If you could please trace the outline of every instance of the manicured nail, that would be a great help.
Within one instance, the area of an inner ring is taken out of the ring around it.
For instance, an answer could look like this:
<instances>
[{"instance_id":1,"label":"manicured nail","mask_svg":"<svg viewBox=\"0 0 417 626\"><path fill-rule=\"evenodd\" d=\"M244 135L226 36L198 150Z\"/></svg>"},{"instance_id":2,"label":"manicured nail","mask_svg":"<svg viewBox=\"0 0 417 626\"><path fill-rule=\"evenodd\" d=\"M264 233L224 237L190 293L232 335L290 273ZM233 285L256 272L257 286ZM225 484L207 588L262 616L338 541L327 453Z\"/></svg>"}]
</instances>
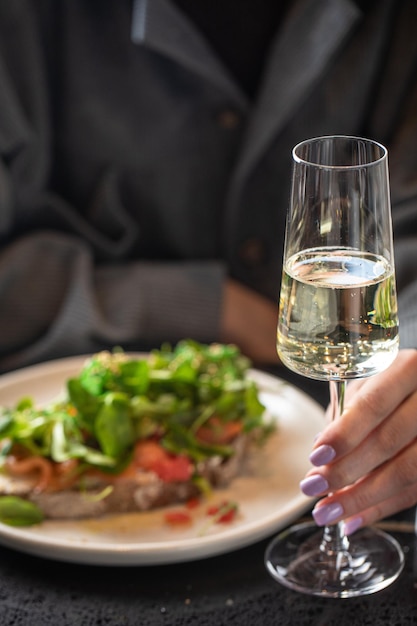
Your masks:
<instances>
[{"instance_id":1,"label":"manicured nail","mask_svg":"<svg viewBox=\"0 0 417 626\"><path fill-rule=\"evenodd\" d=\"M348 536L352 534L361 527L363 523L363 519L361 516L357 516L350 519L345 522L344 523L344 533Z\"/></svg>"},{"instance_id":2,"label":"manicured nail","mask_svg":"<svg viewBox=\"0 0 417 626\"><path fill-rule=\"evenodd\" d=\"M323 526L331 523L335 521L343 515L344 511L342 506L339 503L335 502L330 504L320 506L314 509L312 513L313 517L315 521L318 526Z\"/></svg>"},{"instance_id":3,"label":"manicured nail","mask_svg":"<svg viewBox=\"0 0 417 626\"><path fill-rule=\"evenodd\" d=\"M313 450L309 457L310 462L314 465L317 466L325 465L334 459L336 455L336 452L333 447L328 445L324 444Z\"/></svg>"},{"instance_id":4,"label":"manicured nail","mask_svg":"<svg viewBox=\"0 0 417 626\"><path fill-rule=\"evenodd\" d=\"M308 477L304 479L300 482L300 486L301 490L305 495L310 496L316 496L323 493L328 491L329 485L327 481L324 477L319 474L315 474Z\"/></svg>"}]
</instances>

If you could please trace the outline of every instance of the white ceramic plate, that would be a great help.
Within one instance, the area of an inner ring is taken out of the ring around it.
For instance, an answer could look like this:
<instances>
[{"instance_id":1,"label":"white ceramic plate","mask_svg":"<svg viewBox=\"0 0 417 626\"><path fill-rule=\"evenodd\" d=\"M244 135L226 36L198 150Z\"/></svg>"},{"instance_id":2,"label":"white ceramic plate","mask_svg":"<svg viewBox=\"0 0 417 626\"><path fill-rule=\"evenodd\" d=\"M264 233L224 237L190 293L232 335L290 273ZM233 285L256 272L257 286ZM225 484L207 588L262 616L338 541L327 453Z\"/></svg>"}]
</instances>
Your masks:
<instances>
[{"instance_id":1,"label":"white ceramic plate","mask_svg":"<svg viewBox=\"0 0 417 626\"><path fill-rule=\"evenodd\" d=\"M88 564L117 565L136 565L163 564L192 560L232 551L267 537L285 526L307 510L312 502L299 491L299 481L310 466L308 459L314 437L323 427L323 409L308 396L296 388L275 377L253 370L250 375L261 387L261 398L271 418L277 420L278 430L259 453L252 455L251 464L245 475L235 479L227 489L216 491L210 499L209 506L218 504L225 500L233 500L239 504L239 516L230 524L208 524L207 502L192 510L193 523L188 526L168 526L164 516L167 510L111 516L104 519L76 521L46 521L37 526L18 528L0 524L0 543L21 551L58 560ZM0 378L0 404L7 407L23 396L32 396L37 403L45 403L57 397L65 389L65 381L79 371L85 357L73 357L44 363L4 375ZM182 505L172 509L185 510Z\"/></svg>"}]
</instances>

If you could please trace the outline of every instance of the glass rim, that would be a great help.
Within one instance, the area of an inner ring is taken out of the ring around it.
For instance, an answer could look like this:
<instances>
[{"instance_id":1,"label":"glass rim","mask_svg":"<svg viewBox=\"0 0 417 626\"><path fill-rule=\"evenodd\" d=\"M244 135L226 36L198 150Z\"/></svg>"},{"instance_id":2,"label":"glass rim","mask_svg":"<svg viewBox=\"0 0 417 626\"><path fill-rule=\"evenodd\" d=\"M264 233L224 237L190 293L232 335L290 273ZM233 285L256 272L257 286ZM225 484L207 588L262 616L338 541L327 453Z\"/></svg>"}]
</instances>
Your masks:
<instances>
[{"instance_id":1,"label":"glass rim","mask_svg":"<svg viewBox=\"0 0 417 626\"><path fill-rule=\"evenodd\" d=\"M339 134L341 135L326 135L313 137L302 141L293 146L292 153L293 160L297 163L302 164L320 169L331 170L351 170L361 168L373 167L387 160L388 150L383 144L375 140L358 136ZM301 147L310 144L322 142L331 139L342 139L361 142L380 148L381 156L373 160L358 164L338 165L326 164L303 158L298 155L297 152Z\"/></svg>"}]
</instances>

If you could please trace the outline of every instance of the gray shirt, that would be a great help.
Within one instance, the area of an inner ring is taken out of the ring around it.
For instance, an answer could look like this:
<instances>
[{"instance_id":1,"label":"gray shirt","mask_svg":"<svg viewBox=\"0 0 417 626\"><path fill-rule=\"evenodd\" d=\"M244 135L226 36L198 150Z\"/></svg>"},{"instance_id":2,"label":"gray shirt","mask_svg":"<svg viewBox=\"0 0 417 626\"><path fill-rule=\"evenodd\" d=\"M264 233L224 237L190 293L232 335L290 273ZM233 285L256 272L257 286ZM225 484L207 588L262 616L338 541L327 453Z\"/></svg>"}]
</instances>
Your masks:
<instances>
[{"instance_id":1,"label":"gray shirt","mask_svg":"<svg viewBox=\"0 0 417 626\"><path fill-rule=\"evenodd\" d=\"M400 306L400 330L402 346L417 346L417 160L416 9L414 1L380 0L362 12L352 0L296 0L278 27L265 64L256 98L251 102L194 24L168 0L38 0L0 0L0 369L6 370L49 358L94 351L117 344L129 349L144 349L189 336L205 342L218 339L223 279L229 275L277 302L279 288L284 224L290 185L291 147L304 138L325 134L367 135L386 144L389 150Z\"/></svg>"}]
</instances>

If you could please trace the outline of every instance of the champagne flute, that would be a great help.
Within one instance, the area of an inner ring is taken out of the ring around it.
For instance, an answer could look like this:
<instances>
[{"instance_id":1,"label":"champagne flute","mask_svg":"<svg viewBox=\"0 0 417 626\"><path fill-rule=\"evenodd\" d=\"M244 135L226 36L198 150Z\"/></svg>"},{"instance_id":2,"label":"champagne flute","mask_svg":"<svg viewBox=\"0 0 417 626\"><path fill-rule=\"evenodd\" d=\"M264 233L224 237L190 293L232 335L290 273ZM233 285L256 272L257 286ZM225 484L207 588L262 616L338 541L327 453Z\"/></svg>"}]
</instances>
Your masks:
<instances>
[{"instance_id":1,"label":"champagne flute","mask_svg":"<svg viewBox=\"0 0 417 626\"><path fill-rule=\"evenodd\" d=\"M287 220L277 338L278 353L284 365L303 376L330 382L330 413L332 419L342 419L346 383L350 379L374 375L389 366L397 354L399 342L387 152L386 148L375 141L350 136L327 136L304 141L293 148L293 171L291 199ZM352 597L376 592L397 579L404 565L403 553L394 538L376 529L363 528L350 537L344 536L343 523L325 527L323 532L312 522L291 526L276 537L267 548L265 558L267 569L274 578L289 588L314 595L333 597Z\"/></svg>"}]
</instances>

